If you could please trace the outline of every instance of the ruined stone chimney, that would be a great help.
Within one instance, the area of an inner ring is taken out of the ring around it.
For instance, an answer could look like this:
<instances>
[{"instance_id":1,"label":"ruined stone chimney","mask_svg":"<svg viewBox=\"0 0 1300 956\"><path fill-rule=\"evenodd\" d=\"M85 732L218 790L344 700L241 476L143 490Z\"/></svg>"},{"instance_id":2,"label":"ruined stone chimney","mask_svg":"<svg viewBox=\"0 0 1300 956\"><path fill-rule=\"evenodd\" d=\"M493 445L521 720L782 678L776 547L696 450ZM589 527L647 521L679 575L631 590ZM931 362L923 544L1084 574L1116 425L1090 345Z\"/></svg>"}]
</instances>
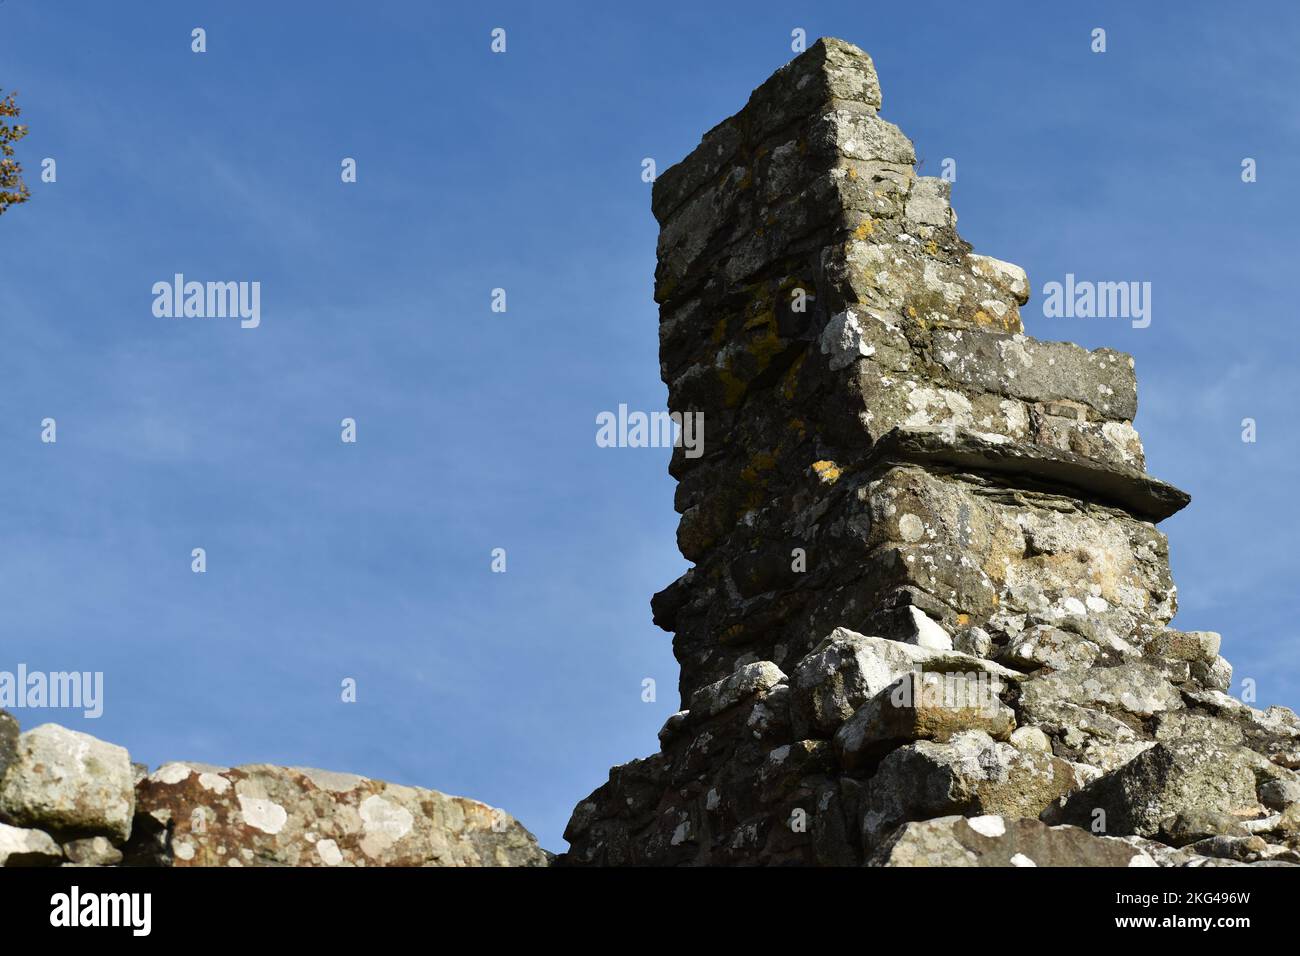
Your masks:
<instances>
[{"instance_id":1,"label":"ruined stone chimney","mask_svg":"<svg viewBox=\"0 0 1300 956\"><path fill-rule=\"evenodd\" d=\"M1257 712L1226 695L1231 670L1218 653L1218 635L1169 630L1177 606L1165 538L1154 524L1188 504L1188 495L1146 474L1130 356L1026 337L1019 313L1030 287L1020 267L975 253L958 234L947 181L915 175L912 142L880 114L881 92L870 56L848 43L825 38L773 75L739 113L707 132L698 148L654 183L661 370L671 411L703 413L707 426L703 456L673 455L679 550L694 566L652 600L655 623L673 632L683 708L660 731L661 752L621 767L575 811L566 835L573 847L564 862L593 864L951 862L1005 863L1031 844L1044 863L1166 863L1211 839L1261 840L1242 826L1282 799L1268 794L1294 783L1300 723L1283 707ZM996 847L971 850L970 833L996 834ZM1208 794L1178 782L1199 773ZM1267 853L1294 853L1279 836Z\"/></svg>"}]
</instances>

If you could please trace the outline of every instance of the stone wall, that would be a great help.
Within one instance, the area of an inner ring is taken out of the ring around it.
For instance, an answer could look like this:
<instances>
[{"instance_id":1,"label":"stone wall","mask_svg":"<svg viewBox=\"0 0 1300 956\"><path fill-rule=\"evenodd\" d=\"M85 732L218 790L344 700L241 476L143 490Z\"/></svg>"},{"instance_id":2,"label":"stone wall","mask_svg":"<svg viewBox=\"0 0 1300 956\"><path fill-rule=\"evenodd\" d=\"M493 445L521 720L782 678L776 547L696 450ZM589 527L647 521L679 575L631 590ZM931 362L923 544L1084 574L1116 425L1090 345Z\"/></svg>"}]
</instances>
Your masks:
<instances>
[{"instance_id":1,"label":"stone wall","mask_svg":"<svg viewBox=\"0 0 1300 956\"><path fill-rule=\"evenodd\" d=\"M261 765L230 768L179 762L167 763L154 772L132 762L125 749L51 723L21 733L13 717L0 710L0 866L546 866L551 861L531 834L507 814L477 801L342 773Z\"/></svg>"},{"instance_id":2,"label":"stone wall","mask_svg":"<svg viewBox=\"0 0 1300 956\"><path fill-rule=\"evenodd\" d=\"M682 708L661 730L659 753L611 770L609 781L575 809L566 864L1004 863L1016 856L1053 862L1146 864L1219 860L1298 862L1300 721L1287 709L1254 710L1226 695L1232 669L1218 653L1218 635L1170 630L1177 604L1165 537L1154 524L1188 504L1188 495L1146 474L1131 357L1026 337L1018 310L1030 293L1021 268L975 253L958 234L947 181L915 176L913 144L879 113L882 95L870 57L842 40L822 40L759 86L744 109L706 134L699 147L655 182L662 375L672 411L704 413L707 439L702 457L673 456L680 551L694 566L652 600L656 624L674 633Z\"/></svg>"}]
</instances>

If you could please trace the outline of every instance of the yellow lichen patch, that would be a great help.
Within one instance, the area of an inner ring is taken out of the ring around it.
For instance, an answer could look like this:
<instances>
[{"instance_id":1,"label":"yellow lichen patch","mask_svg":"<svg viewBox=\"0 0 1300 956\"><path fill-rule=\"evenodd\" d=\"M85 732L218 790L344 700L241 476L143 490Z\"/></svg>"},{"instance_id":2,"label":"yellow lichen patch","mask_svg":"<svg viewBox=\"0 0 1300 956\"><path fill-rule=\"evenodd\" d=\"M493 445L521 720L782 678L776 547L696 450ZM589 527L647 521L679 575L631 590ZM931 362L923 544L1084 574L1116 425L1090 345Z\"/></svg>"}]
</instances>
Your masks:
<instances>
[{"instance_id":1,"label":"yellow lichen patch","mask_svg":"<svg viewBox=\"0 0 1300 956\"><path fill-rule=\"evenodd\" d=\"M982 326L989 326L1013 332L1019 331L1023 328L1020 321L1018 311L1010 310L1004 315L1000 317L990 315L980 308L972 317L973 321Z\"/></svg>"},{"instance_id":2,"label":"yellow lichen patch","mask_svg":"<svg viewBox=\"0 0 1300 956\"><path fill-rule=\"evenodd\" d=\"M724 402L727 407L735 407L743 397L748 384L731 372L730 368L725 367L718 370L718 376L724 388Z\"/></svg>"},{"instance_id":3,"label":"yellow lichen patch","mask_svg":"<svg viewBox=\"0 0 1300 956\"><path fill-rule=\"evenodd\" d=\"M813 463L811 467L818 479L827 484L833 484L838 480L842 473L840 468L835 462L827 460L820 460Z\"/></svg>"},{"instance_id":4,"label":"yellow lichen patch","mask_svg":"<svg viewBox=\"0 0 1300 956\"><path fill-rule=\"evenodd\" d=\"M785 347L785 342L776 331L775 317L762 334L755 337L749 344L749 350L754 356L758 363L759 372L764 370L775 356L781 353Z\"/></svg>"},{"instance_id":5,"label":"yellow lichen patch","mask_svg":"<svg viewBox=\"0 0 1300 956\"><path fill-rule=\"evenodd\" d=\"M770 305L770 298L765 296L758 301L759 310L745 322L744 329L753 333L746 347L746 351L753 356L756 364L755 374L761 373L769 365L773 358L784 350L786 343L779 335L776 315Z\"/></svg>"},{"instance_id":6,"label":"yellow lichen patch","mask_svg":"<svg viewBox=\"0 0 1300 956\"><path fill-rule=\"evenodd\" d=\"M869 218L858 225L854 231L853 235L856 240L860 241L864 240L874 232L874 222Z\"/></svg>"},{"instance_id":7,"label":"yellow lichen patch","mask_svg":"<svg viewBox=\"0 0 1300 956\"><path fill-rule=\"evenodd\" d=\"M741 479L747 483L754 484L759 482L761 474L774 469L776 462L776 456L770 452L759 452L754 455L746 466L742 470L740 474Z\"/></svg>"},{"instance_id":8,"label":"yellow lichen patch","mask_svg":"<svg viewBox=\"0 0 1300 956\"><path fill-rule=\"evenodd\" d=\"M931 255L936 255L938 251L937 244L932 240L927 242L925 248L926 252Z\"/></svg>"},{"instance_id":9,"label":"yellow lichen patch","mask_svg":"<svg viewBox=\"0 0 1300 956\"><path fill-rule=\"evenodd\" d=\"M752 487L747 489L743 497L744 507L748 509L758 508L766 499L765 484L762 477L764 473L769 472L776 466L776 456L770 452L759 452L752 457L750 461L740 472L741 480Z\"/></svg>"},{"instance_id":10,"label":"yellow lichen patch","mask_svg":"<svg viewBox=\"0 0 1300 956\"><path fill-rule=\"evenodd\" d=\"M752 287L753 299L750 316L745 319L741 331L749 333L748 339L738 343L745 355L729 354L724 367L719 369L718 376L724 387L724 401L728 407L735 407L743 397L751 380L766 369L774 357L782 352L787 344L778 334L778 322L772 306L770 293L760 284ZM714 345L719 344L726 333L725 320L714 327L712 340Z\"/></svg>"},{"instance_id":11,"label":"yellow lichen patch","mask_svg":"<svg viewBox=\"0 0 1300 956\"><path fill-rule=\"evenodd\" d=\"M856 169L852 167L848 167L847 171L847 175L848 179L852 180L856 180L858 176Z\"/></svg>"},{"instance_id":12,"label":"yellow lichen patch","mask_svg":"<svg viewBox=\"0 0 1300 956\"><path fill-rule=\"evenodd\" d=\"M796 394L799 373L807 355L806 351L800 353L785 374L782 383L782 392L787 401L792 401Z\"/></svg>"},{"instance_id":13,"label":"yellow lichen patch","mask_svg":"<svg viewBox=\"0 0 1300 956\"><path fill-rule=\"evenodd\" d=\"M656 301L662 302L667 300L672 294L678 283L678 279L671 276L665 276L663 280L657 283L655 291Z\"/></svg>"},{"instance_id":14,"label":"yellow lichen patch","mask_svg":"<svg viewBox=\"0 0 1300 956\"><path fill-rule=\"evenodd\" d=\"M970 615L965 613L961 613L956 616L956 621L959 627L960 626L964 627L970 624Z\"/></svg>"},{"instance_id":15,"label":"yellow lichen patch","mask_svg":"<svg viewBox=\"0 0 1300 956\"><path fill-rule=\"evenodd\" d=\"M721 631L719 639L722 644L734 643L745 636L745 626L742 622L728 626Z\"/></svg>"},{"instance_id":16,"label":"yellow lichen patch","mask_svg":"<svg viewBox=\"0 0 1300 956\"><path fill-rule=\"evenodd\" d=\"M724 315L715 325L710 336L710 342L715 346L721 345L726 335L728 323L728 317Z\"/></svg>"},{"instance_id":17,"label":"yellow lichen patch","mask_svg":"<svg viewBox=\"0 0 1300 956\"><path fill-rule=\"evenodd\" d=\"M915 307L910 304L907 308L907 312L910 317L915 319L919 316Z\"/></svg>"}]
</instances>

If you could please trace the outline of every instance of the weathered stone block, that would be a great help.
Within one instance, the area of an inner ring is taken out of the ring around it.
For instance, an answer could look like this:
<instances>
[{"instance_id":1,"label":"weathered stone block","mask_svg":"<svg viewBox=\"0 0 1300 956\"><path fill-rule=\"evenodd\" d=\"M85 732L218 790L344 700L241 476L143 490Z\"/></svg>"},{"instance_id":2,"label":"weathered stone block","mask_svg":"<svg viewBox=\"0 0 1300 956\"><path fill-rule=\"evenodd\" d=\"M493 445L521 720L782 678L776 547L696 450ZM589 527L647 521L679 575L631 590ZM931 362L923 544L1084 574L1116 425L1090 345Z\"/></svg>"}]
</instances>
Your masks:
<instances>
[{"instance_id":1,"label":"weathered stone block","mask_svg":"<svg viewBox=\"0 0 1300 956\"><path fill-rule=\"evenodd\" d=\"M1049 827L1037 820L1004 818L998 814L977 817L947 816L922 822L908 823L893 834L879 848L868 863L873 866L916 867L1072 867L1091 866L1114 867L1155 866L1156 862L1142 850L1118 839L1094 836L1085 830L1070 826Z\"/></svg>"},{"instance_id":2,"label":"weathered stone block","mask_svg":"<svg viewBox=\"0 0 1300 956\"><path fill-rule=\"evenodd\" d=\"M903 675L916 671L944 674L982 674L992 679L995 688L1017 680L1021 675L991 661L953 651L936 650L883 638L859 634L839 627L798 663L791 677L791 709L796 733L829 737L860 707Z\"/></svg>"},{"instance_id":3,"label":"weathered stone block","mask_svg":"<svg viewBox=\"0 0 1300 956\"><path fill-rule=\"evenodd\" d=\"M20 735L14 760L0 781L0 817L12 824L41 828L57 834L82 835L101 833L121 843L130 835L134 808L133 771L126 749L54 724L44 724Z\"/></svg>"},{"instance_id":4,"label":"weathered stone block","mask_svg":"<svg viewBox=\"0 0 1300 956\"><path fill-rule=\"evenodd\" d=\"M1215 813L1247 820L1257 815L1255 762L1242 747L1215 747L1200 738L1159 743L1070 797L1061 814L1062 821L1085 826L1093 825L1098 810L1104 814L1104 827L1107 834L1174 837L1183 832L1175 825L1178 816L1204 818Z\"/></svg>"},{"instance_id":5,"label":"weathered stone block","mask_svg":"<svg viewBox=\"0 0 1300 956\"><path fill-rule=\"evenodd\" d=\"M786 680L786 675L771 661L759 661L742 666L729 677L702 688L692 696L687 719L691 722L698 722L715 716L749 697L765 693Z\"/></svg>"},{"instance_id":6,"label":"weathered stone block","mask_svg":"<svg viewBox=\"0 0 1300 956\"><path fill-rule=\"evenodd\" d=\"M1172 629L1166 629L1154 636L1146 651L1151 656L1191 662L1213 663L1218 656L1221 640L1219 633L1207 631L1199 631L1185 632Z\"/></svg>"},{"instance_id":7,"label":"weathered stone block","mask_svg":"<svg viewBox=\"0 0 1300 956\"><path fill-rule=\"evenodd\" d=\"M902 822L958 813L970 815L999 814L1011 817L1037 817L1044 809L1075 788L1075 776L1068 763L1042 751L1021 750L996 740L980 730L959 733L946 743L923 741L899 748L886 756L869 782L867 808L862 821L863 837L869 847Z\"/></svg>"},{"instance_id":8,"label":"weathered stone block","mask_svg":"<svg viewBox=\"0 0 1300 956\"><path fill-rule=\"evenodd\" d=\"M63 853L56 841L48 834L39 830L14 827L0 822L0 867L39 866L56 866L64 860Z\"/></svg>"},{"instance_id":9,"label":"weathered stone block","mask_svg":"<svg viewBox=\"0 0 1300 956\"><path fill-rule=\"evenodd\" d=\"M998 685L973 673L968 676L913 672L892 683L861 706L835 734L834 745L841 764L847 769L853 770L905 743L920 740L946 741L961 731L980 730L999 740L1007 740L1016 726L1014 714L997 696Z\"/></svg>"}]
</instances>

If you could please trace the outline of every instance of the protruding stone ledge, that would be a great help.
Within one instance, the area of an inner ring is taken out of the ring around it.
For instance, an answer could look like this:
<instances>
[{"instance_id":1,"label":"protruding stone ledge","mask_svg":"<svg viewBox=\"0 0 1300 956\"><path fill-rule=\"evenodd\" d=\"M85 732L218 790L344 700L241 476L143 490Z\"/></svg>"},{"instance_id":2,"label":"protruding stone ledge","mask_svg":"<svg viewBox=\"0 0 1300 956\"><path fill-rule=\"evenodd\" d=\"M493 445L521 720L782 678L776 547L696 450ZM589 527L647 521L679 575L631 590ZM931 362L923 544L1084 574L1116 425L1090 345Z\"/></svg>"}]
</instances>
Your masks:
<instances>
[{"instance_id":1,"label":"protruding stone ledge","mask_svg":"<svg viewBox=\"0 0 1300 956\"><path fill-rule=\"evenodd\" d=\"M947 426L898 427L885 434L870 452L867 464L905 462L926 465L946 465L968 471L1029 478L1040 490L1043 485L1087 500L1118 507L1143 520L1157 522L1172 515L1190 503L1190 494L1135 469L1115 463L1106 463L1047 446L1013 441L1006 437Z\"/></svg>"}]
</instances>

